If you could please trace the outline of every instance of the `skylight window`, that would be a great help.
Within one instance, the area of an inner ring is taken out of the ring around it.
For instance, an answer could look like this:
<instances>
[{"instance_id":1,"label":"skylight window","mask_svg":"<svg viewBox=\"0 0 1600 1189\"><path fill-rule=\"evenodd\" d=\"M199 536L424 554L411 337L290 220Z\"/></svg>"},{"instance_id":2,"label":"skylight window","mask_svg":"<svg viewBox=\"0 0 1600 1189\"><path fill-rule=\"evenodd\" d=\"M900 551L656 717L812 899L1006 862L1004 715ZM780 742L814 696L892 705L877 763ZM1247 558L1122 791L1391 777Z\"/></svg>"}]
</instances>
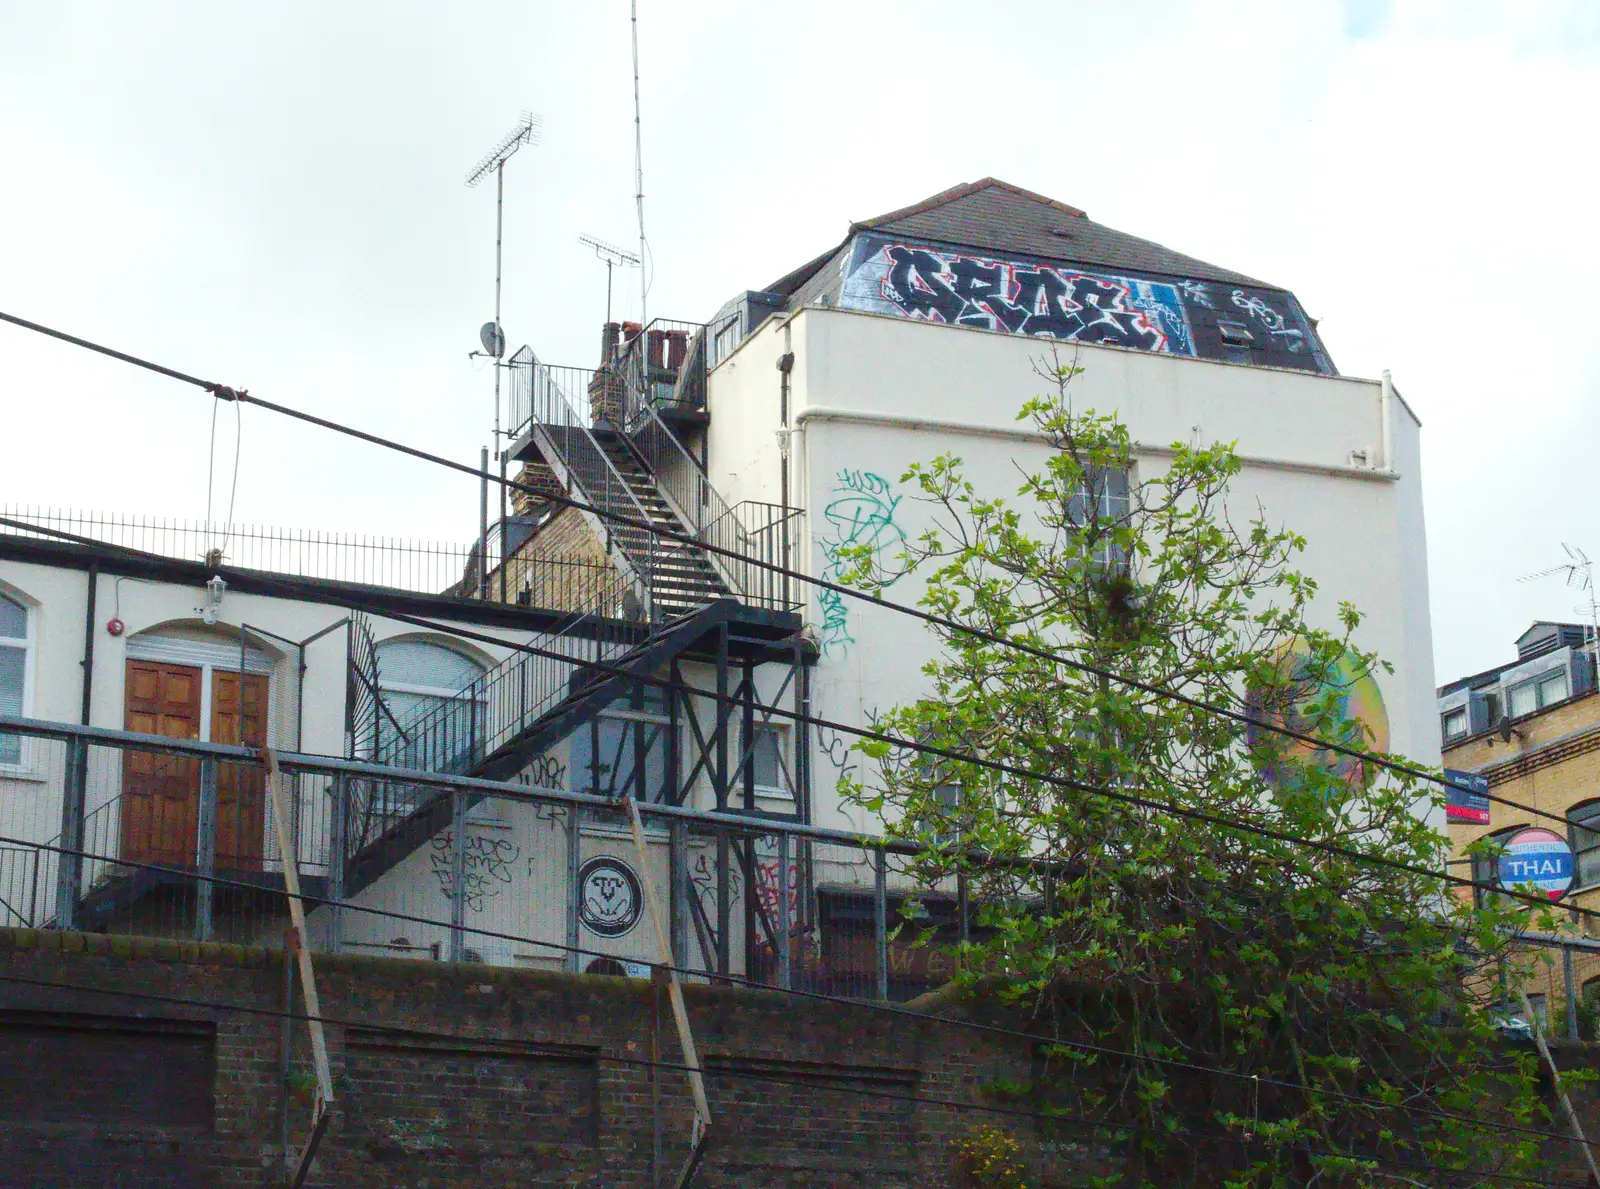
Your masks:
<instances>
[{"instance_id":1,"label":"skylight window","mask_svg":"<svg viewBox=\"0 0 1600 1189\"><path fill-rule=\"evenodd\" d=\"M1248 346L1253 340L1253 336L1249 328L1242 323L1223 321L1217 324L1220 335L1224 343L1239 346Z\"/></svg>"}]
</instances>

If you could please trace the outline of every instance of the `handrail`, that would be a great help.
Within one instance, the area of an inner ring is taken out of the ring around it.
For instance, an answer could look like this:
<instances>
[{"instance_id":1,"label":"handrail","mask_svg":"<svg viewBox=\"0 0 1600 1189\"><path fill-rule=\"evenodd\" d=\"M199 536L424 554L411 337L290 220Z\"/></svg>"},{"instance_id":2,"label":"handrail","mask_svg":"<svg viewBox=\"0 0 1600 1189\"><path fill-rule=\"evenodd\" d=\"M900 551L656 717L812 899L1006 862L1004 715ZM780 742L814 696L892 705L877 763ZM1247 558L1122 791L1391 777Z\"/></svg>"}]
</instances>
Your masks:
<instances>
[{"instance_id":1,"label":"handrail","mask_svg":"<svg viewBox=\"0 0 1600 1189\"><path fill-rule=\"evenodd\" d=\"M522 371L513 373L513 425L534 434L555 458L546 458L566 471L566 477L594 507L627 520L648 524L650 517L593 434L561 383L564 378L570 385L583 375L592 396L593 386L618 382L606 368L592 371L543 364L525 345L512 356L511 364ZM654 573L659 554L654 535L645 530L614 526L610 519L601 519L599 525L607 550L621 555L619 560L632 575L650 616L654 615Z\"/></svg>"}]
</instances>

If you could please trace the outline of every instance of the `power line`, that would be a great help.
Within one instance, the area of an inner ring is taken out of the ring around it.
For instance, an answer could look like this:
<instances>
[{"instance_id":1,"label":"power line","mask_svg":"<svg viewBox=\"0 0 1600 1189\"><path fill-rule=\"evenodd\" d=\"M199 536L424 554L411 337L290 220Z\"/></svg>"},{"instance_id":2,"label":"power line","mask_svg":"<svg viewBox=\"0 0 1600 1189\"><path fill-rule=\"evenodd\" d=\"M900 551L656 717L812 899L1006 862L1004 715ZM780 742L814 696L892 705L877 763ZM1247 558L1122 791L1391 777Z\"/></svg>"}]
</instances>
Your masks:
<instances>
[{"instance_id":1,"label":"power line","mask_svg":"<svg viewBox=\"0 0 1600 1189\"><path fill-rule=\"evenodd\" d=\"M132 999L232 1013L349 1028L388 1035L461 1042L498 1041L504 1038L359 1020L185 996L93 986L0 973L0 982L44 989ZM829 1092L1041 1121L1064 1122L1116 1135L1154 1130L1147 1125L1109 1122L1058 1110L1024 1110L942 1097L899 1093L867 1087L838 1085L835 1081L825 1088ZM680 1072L698 1072L707 1077L728 1077L815 1089L816 1083L767 1071L710 1065L694 1068L688 1064L598 1052L595 1060L615 1064ZM1309 1158L1351 1159L1449 1175L1470 1175L1470 1171L1361 1153L1316 1153L1307 1151ZM1223 1129L1162 1128L1162 1136L1182 1135L1187 1138L1215 1137L1248 1147L1261 1141ZM1491 1173L1497 1179L1540 1186L1580 1186L1574 1182L1559 1182L1507 1173ZM552 1045L517 1039L533 1052L557 1052ZM1278 1121L1266 1120L1268 1127Z\"/></svg>"},{"instance_id":2,"label":"power line","mask_svg":"<svg viewBox=\"0 0 1600 1189\"><path fill-rule=\"evenodd\" d=\"M1566 818L1489 793L1476 793L1422 768L1213 703L1042 648L772 562L750 557L681 532L537 488L365 431L184 373L0 311L1 320L202 388L216 398L255 404L271 411L555 503L627 527L723 556L816 588L915 618L927 624L1017 651L1205 712L1352 758L1415 779L1488 797L1491 801L1566 824Z\"/></svg>"},{"instance_id":3,"label":"power line","mask_svg":"<svg viewBox=\"0 0 1600 1189\"><path fill-rule=\"evenodd\" d=\"M1550 899L1407 862L1168 802L1158 801L1121 789L1072 779L828 719L764 705L763 714L815 726L950 761L1109 800L1374 866L1443 882L1447 885L1484 891L1541 908L1551 908ZM739 705L738 698L596 660L583 660L569 655L376 606L351 597L319 590L315 597L330 604L368 612L402 622L649 685L686 692L720 703ZM0 523L111 549L142 558L160 558L151 554L0 516ZM264 577L254 571L237 575L267 589L276 588L298 597L303 593L293 583ZM1600 919L1600 911L1572 905L1567 907L1573 914ZM216 567L219 573L235 573L227 567Z\"/></svg>"}]
</instances>

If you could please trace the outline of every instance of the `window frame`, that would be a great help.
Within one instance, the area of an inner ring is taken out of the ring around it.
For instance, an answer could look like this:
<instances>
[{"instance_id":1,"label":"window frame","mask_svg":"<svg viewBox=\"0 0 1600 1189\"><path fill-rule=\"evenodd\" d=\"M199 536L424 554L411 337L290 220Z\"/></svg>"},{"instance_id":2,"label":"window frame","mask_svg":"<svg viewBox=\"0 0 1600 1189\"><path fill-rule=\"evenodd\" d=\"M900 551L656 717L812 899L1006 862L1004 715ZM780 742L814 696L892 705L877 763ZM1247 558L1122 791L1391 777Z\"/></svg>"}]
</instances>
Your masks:
<instances>
[{"instance_id":1,"label":"window frame","mask_svg":"<svg viewBox=\"0 0 1600 1189\"><path fill-rule=\"evenodd\" d=\"M771 721L758 721L753 724L754 737L749 743L749 761L751 765L754 788L758 797L791 801L798 801L797 793L780 782L786 778L792 782L794 776L784 758L790 754L790 724ZM766 784L759 779L757 763L759 740L765 736L776 739L776 755L778 784Z\"/></svg>"},{"instance_id":2,"label":"window frame","mask_svg":"<svg viewBox=\"0 0 1600 1189\"><path fill-rule=\"evenodd\" d=\"M20 637L0 636L0 648L20 651L23 657L21 686L20 713L23 718L33 718L38 627L37 604L12 588L0 586L0 597L20 608L24 618L24 635ZM17 735L17 759L0 759L0 778L41 779L29 736Z\"/></svg>"},{"instance_id":3,"label":"window frame","mask_svg":"<svg viewBox=\"0 0 1600 1189\"><path fill-rule=\"evenodd\" d=\"M1567 826L1567 840L1573 851L1573 868L1574 882L1569 893L1600 885L1600 870L1595 871L1595 880L1586 883L1583 879L1583 857L1591 853L1600 855L1600 798L1592 798L1569 806L1564 815ZM1578 831L1591 835L1592 840L1589 844L1579 847ZM1579 818L1575 817L1581 811L1591 811L1592 817Z\"/></svg>"},{"instance_id":4,"label":"window frame","mask_svg":"<svg viewBox=\"0 0 1600 1189\"><path fill-rule=\"evenodd\" d=\"M1441 737L1444 743L1448 744L1466 738L1470 733L1470 715L1466 706L1460 706L1446 710L1440 715L1441 723ZM1450 731L1450 724L1452 720L1458 720L1460 724L1460 730L1455 732Z\"/></svg>"}]
</instances>

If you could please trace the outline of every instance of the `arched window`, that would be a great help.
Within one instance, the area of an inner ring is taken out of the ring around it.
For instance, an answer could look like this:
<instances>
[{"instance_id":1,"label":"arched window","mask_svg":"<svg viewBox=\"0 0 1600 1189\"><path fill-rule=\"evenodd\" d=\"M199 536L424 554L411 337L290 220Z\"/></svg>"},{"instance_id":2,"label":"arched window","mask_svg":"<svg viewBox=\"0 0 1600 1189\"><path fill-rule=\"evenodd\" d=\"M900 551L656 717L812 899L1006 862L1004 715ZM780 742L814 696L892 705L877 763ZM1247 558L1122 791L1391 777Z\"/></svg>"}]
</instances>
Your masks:
<instances>
[{"instance_id":1,"label":"arched window","mask_svg":"<svg viewBox=\"0 0 1600 1189\"><path fill-rule=\"evenodd\" d=\"M471 687L485 672L479 662L445 645L419 640L395 640L379 643L375 649L379 688L394 722L385 719L379 725L379 759L390 757L408 766L438 771L454 771L479 748L483 732L481 693Z\"/></svg>"},{"instance_id":2,"label":"arched window","mask_svg":"<svg viewBox=\"0 0 1600 1189\"><path fill-rule=\"evenodd\" d=\"M1575 886L1581 888L1600 883L1600 799L1574 806L1568 810L1569 840L1575 859Z\"/></svg>"},{"instance_id":3,"label":"arched window","mask_svg":"<svg viewBox=\"0 0 1600 1189\"><path fill-rule=\"evenodd\" d=\"M0 592L0 713L19 717L28 713L27 694L32 658L32 617L29 610L21 601ZM22 763L22 738L14 735L0 735L0 766L15 767Z\"/></svg>"}]
</instances>

